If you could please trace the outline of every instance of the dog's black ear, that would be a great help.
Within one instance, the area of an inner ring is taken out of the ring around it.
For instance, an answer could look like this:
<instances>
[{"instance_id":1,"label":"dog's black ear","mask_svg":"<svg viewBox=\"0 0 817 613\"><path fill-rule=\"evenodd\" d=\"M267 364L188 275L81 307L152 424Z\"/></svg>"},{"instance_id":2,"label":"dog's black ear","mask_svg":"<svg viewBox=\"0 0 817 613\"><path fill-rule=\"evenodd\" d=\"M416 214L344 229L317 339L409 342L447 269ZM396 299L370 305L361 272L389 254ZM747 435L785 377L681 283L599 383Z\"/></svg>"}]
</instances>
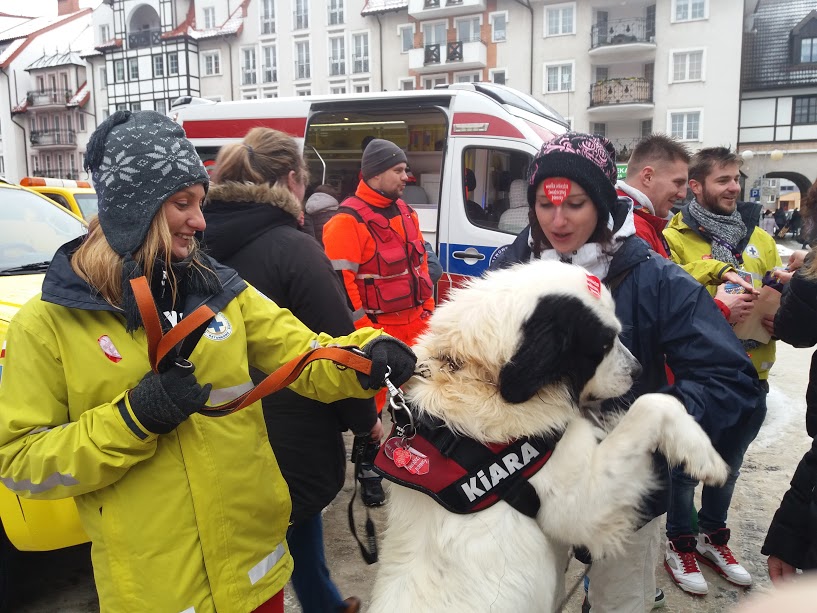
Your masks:
<instances>
[{"instance_id":1,"label":"dog's black ear","mask_svg":"<svg viewBox=\"0 0 817 613\"><path fill-rule=\"evenodd\" d=\"M603 324L595 313L579 298L567 295L550 295L542 298L536 308L523 325L521 341L510 362L504 365L500 373L499 389L503 399L511 403L525 402L541 389L550 384L561 382L568 384L571 395L577 399L583 387L593 376L615 334L611 329Z\"/></svg>"}]
</instances>

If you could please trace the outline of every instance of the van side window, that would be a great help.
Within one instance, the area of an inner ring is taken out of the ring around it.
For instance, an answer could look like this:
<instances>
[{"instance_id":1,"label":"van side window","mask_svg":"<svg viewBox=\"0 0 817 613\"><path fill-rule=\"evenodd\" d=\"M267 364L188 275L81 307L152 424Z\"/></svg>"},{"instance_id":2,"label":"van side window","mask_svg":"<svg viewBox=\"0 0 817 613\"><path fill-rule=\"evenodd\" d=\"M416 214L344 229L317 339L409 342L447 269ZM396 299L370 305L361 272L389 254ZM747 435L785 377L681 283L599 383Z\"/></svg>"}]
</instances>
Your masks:
<instances>
[{"instance_id":1,"label":"van side window","mask_svg":"<svg viewBox=\"0 0 817 613\"><path fill-rule=\"evenodd\" d=\"M63 207L69 210L72 210L67 200L63 196L53 193L43 193L43 195L56 202Z\"/></svg>"},{"instance_id":2,"label":"van side window","mask_svg":"<svg viewBox=\"0 0 817 613\"><path fill-rule=\"evenodd\" d=\"M531 161L530 155L519 151L493 148L468 147L463 154L463 177L462 182L463 200L466 216L471 224L488 229L497 230L511 234L517 234L528 225L528 213L526 172Z\"/></svg>"}]
</instances>

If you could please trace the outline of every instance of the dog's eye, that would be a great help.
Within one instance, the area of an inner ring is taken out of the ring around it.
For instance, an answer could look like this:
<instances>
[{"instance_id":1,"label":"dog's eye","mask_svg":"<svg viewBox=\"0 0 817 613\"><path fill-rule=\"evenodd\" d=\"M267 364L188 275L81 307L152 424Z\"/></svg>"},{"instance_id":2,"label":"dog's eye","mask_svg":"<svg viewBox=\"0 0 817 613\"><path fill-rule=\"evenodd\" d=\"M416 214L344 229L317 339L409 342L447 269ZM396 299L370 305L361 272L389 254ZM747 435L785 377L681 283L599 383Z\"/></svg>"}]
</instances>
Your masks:
<instances>
[{"instance_id":1,"label":"dog's eye","mask_svg":"<svg viewBox=\"0 0 817 613\"><path fill-rule=\"evenodd\" d=\"M602 350L604 354L607 354L610 350L612 347L612 343L607 343L602 346Z\"/></svg>"}]
</instances>

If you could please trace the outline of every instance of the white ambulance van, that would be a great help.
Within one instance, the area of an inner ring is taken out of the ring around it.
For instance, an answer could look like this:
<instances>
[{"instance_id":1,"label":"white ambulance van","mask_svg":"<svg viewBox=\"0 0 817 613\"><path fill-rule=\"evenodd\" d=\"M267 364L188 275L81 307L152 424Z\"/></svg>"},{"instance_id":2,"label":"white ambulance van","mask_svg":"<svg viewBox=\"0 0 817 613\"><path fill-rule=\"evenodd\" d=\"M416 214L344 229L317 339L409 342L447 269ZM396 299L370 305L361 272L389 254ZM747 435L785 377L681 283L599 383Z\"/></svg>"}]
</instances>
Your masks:
<instances>
[{"instance_id":1,"label":"white ambulance van","mask_svg":"<svg viewBox=\"0 0 817 613\"><path fill-rule=\"evenodd\" d=\"M403 199L418 212L423 235L436 249L445 273L438 286L438 297L444 297L451 286L458 284L466 277L483 274L501 246L507 245L527 223L525 170L543 142L568 129L563 117L527 95L504 86L488 83L467 83L430 90L284 98L173 106L170 115L181 125L206 164L214 160L221 145L239 140L253 127L264 126L286 132L301 142L313 184L330 183L345 197L353 193L358 183L362 143L368 136L391 140L405 150L410 171L417 182L407 185Z\"/></svg>"}]
</instances>

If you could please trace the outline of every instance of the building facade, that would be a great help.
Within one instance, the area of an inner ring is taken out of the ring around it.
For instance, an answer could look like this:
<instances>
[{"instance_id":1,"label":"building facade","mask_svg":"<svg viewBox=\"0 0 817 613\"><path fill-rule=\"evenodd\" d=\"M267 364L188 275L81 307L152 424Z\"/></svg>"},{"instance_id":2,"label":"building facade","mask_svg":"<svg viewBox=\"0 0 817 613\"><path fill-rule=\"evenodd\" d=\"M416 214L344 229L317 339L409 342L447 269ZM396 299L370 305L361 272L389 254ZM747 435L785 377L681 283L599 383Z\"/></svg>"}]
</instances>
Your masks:
<instances>
[{"instance_id":1,"label":"building facade","mask_svg":"<svg viewBox=\"0 0 817 613\"><path fill-rule=\"evenodd\" d=\"M811 0L754 0L754 8L746 15L741 78L739 148L745 155L744 171L747 175L748 198L762 201L767 208L777 208L779 192L775 190L779 179L787 179L795 183L803 195L817 177L817 5Z\"/></svg>"}]
</instances>

